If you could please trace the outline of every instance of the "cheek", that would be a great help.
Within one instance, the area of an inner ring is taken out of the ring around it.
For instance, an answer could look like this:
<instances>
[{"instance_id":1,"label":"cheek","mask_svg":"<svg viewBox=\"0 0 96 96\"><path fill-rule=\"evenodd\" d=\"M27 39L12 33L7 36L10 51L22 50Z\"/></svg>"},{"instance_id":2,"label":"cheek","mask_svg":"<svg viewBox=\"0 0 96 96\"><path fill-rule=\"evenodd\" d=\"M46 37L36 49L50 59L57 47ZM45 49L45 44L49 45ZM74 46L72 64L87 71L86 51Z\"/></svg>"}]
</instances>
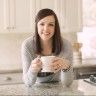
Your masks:
<instances>
[{"instance_id":1,"label":"cheek","mask_svg":"<svg viewBox=\"0 0 96 96\"><path fill-rule=\"evenodd\" d=\"M38 27L38 32L40 35L42 28L41 27Z\"/></svg>"},{"instance_id":2,"label":"cheek","mask_svg":"<svg viewBox=\"0 0 96 96\"><path fill-rule=\"evenodd\" d=\"M53 35L55 30L55 29L53 28L50 30Z\"/></svg>"}]
</instances>

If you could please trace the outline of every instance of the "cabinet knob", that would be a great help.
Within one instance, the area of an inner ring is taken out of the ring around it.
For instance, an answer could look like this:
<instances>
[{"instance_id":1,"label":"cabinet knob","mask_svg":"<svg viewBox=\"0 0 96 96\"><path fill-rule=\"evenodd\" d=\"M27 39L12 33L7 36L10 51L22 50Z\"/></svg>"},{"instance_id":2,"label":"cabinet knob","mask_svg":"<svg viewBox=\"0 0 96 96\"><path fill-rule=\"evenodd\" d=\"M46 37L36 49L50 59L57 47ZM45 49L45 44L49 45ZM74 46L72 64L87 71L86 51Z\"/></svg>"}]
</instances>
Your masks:
<instances>
[{"instance_id":1,"label":"cabinet knob","mask_svg":"<svg viewBox=\"0 0 96 96\"><path fill-rule=\"evenodd\" d=\"M8 76L9 77L5 77L4 80L7 81L12 80L12 78Z\"/></svg>"},{"instance_id":2,"label":"cabinet knob","mask_svg":"<svg viewBox=\"0 0 96 96\"><path fill-rule=\"evenodd\" d=\"M10 29L10 27L6 27L6 29Z\"/></svg>"},{"instance_id":3,"label":"cabinet knob","mask_svg":"<svg viewBox=\"0 0 96 96\"><path fill-rule=\"evenodd\" d=\"M15 29L14 25L13 27L7 27L5 28L9 30L10 29Z\"/></svg>"},{"instance_id":4,"label":"cabinet knob","mask_svg":"<svg viewBox=\"0 0 96 96\"><path fill-rule=\"evenodd\" d=\"M12 28L11 26L11 29L15 29L14 25Z\"/></svg>"}]
</instances>

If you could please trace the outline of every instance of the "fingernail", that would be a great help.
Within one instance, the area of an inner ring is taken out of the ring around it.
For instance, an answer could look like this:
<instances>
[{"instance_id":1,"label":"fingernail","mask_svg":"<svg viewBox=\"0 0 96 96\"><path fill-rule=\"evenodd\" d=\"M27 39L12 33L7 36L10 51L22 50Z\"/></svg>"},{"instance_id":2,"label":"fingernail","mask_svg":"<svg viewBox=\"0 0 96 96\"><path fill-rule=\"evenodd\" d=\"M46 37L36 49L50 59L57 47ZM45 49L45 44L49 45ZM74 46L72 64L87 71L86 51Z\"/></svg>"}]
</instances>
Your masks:
<instances>
[{"instance_id":1,"label":"fingernail","mask_svg":"<svg viewBox=\"0 0 96 96\"><path fill-rule=\"evenodd\" d=\"M41 55L38 55L37 58L41 58Z\"/></svg>"}]
</instances>

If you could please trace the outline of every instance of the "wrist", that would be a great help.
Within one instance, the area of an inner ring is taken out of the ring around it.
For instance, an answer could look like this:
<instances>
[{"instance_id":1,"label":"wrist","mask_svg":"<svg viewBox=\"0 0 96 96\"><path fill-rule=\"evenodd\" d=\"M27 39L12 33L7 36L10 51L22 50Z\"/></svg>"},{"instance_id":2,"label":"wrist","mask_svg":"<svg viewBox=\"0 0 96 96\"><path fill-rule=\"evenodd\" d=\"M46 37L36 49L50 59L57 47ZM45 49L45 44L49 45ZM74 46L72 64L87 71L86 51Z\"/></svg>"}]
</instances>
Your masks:
<instances>
[{"instance_id":1,"label":"wrist","mask_svg":"<svg viewBox=\"0 0 96 96\"><path fill-rule=\"evenodd\" d=\"M70 60L65 60L64 65L63 63L62 71L65 72L70 70L71 65L69 61Z\"/></svg>"},{"instance_id":2,"label":"wrist","mask_svg":"<svg viewBox=\"0 0 96 96\"><path fill-rule=\"evenodd\" d=\"M65 69L64 67L62 70L64 72L65 72L69 71L71 66L69 65L70 66Z\"/></svg>"}]
</instances>

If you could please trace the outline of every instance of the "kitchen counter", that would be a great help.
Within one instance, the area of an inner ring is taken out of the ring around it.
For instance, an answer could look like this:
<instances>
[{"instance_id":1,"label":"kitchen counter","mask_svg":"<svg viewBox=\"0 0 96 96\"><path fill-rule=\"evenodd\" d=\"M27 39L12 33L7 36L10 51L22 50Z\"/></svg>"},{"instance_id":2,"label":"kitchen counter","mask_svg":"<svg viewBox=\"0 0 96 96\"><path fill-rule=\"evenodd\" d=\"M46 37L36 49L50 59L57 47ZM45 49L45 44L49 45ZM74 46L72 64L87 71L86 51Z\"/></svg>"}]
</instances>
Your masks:
<instances>
[{"instance_id":1,"label":"kitchen counter","mask_svg":"<svg viewBox=\"0 0 96 96\"><path fill-rule=\"evenodd\" d=\"M61 95L60 96L70 95L74 96L72 95L79 95L79 96L83 95L81 96L86 95L96 95L96 86L90 85L92 84L87 83L82 80L74 80L74 81L70 87L61 86L64 85L60 82L61 83L52 83L54 84L48 83L41 83L43 84L38 83L34 85L35 86L28 88L30 87L27 87L23 84L19 84L5 85L1 85L0 88L0 96L7 95L13 95L11 96L18 95L27 95L36 96L34 95L38 96L36 95L43 96L48 96L52 95L53 96L53 95L57 96Z\"/></svg>"},{"instance_id":2,"label":"kitchen counter","mask_svg":"<svg viewBox=\"0 0 96 96\"><path fill-rule=\"evenodd\" d=\"M93 58L89 59L83 59L81 65L80 63L78 64L79 63L75 64L73 62L73 67L76 68L84 68L88 67L86 68L91 67L95 67L96 69L96 59L91 59Z\"/></svg>"},{"instance_id":3,"label":"kitchen counter","mask_svg":"<svg viewBox=\"0 0 96 96\"><path fill-rule=\"evenodd\" d=\"M91 74L92 75L95 75L96 77L96 59L95 59L89 58L91 59L83 59L81 64L79 63L80 64L77 63L73 64L74 72L74 78L76 79L80 79L89 78Z\"/></svg>"}]
</instances>

